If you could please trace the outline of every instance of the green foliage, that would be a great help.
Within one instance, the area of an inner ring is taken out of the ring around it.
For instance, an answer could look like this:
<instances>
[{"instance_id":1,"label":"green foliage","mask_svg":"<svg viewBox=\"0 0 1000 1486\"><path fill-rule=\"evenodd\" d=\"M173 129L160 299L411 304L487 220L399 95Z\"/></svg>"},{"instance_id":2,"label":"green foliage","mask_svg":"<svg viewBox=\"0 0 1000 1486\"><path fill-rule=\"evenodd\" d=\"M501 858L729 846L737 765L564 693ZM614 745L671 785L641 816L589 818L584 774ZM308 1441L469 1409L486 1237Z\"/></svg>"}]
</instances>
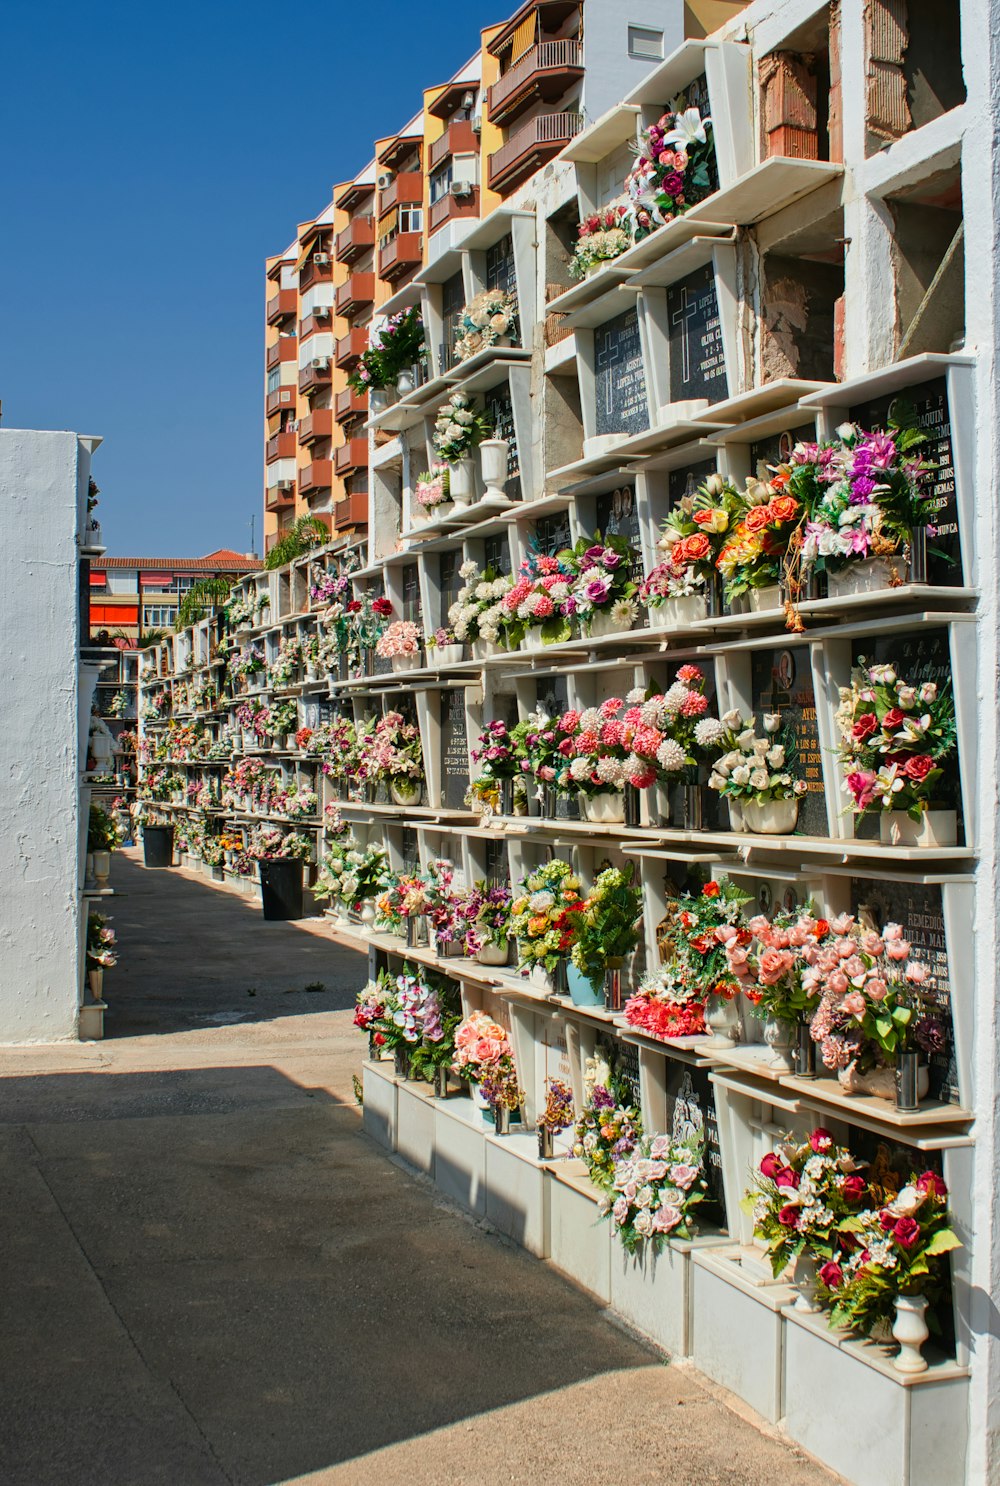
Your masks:
<instances>
[{"instance_id":1,"label":"green foliage","mask_svg":"<svg viewBox=\"0 0 1000 1486\"><path fill-rule=\"evenodd\" d=\"M265 568L271 570L279 568L329 539L329 532L322 520L316 516L306 515L297 519L284 535L277 541L265 558Z\"/></svg>"},{"instance_id":2,"label":"green foliage","mask_svg":"<svg viewBox=\"0 0 1000 1486\"><path fill-rule=\"evenodd\" d=\"M232 581L227 577L219 575L214 577L201 579L194 583L182 599L175 618L174 628L178 631L197 622L228 600Z\"/></svg>"},{"instance_id":3,"label":"green foliage","mask_svg":"<svg viewBox=\"0 0 1000 1486\"><path fill-rule=\"evenodd\" d=\"M115 851L120 844L118 831L111 816L98 804L92 803L90 807L87 844L87 851Z\"/></svg>"},{"instance_id":4,"label":"green foliage","mask_svg":"<svg viewBox=\"0 0 1000 1486\"><path fill-rule=\"evenodd\" d=\"M622 960L634 951L638 943L638 925L641 914L641 896L635 884L634 863L624 869L608 868L600 873L577 921L577 938L570 955L575 966L584 973L595 987L600 984L609 963Z\"/></svg>"}]
</instances>

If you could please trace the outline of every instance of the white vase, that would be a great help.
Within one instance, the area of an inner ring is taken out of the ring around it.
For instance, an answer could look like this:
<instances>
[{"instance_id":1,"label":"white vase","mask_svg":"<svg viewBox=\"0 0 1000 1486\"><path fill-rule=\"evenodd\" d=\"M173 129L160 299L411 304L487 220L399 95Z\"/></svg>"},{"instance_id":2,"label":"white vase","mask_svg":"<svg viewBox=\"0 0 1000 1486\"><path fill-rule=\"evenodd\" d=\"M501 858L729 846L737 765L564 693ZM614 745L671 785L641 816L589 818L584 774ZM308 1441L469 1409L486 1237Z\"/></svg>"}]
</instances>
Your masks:
<instances>
[{"instance_id":1,"label":"white vase","mask_svg":"<svg viewBox=\"0 0 1000 1486\"><path fill-rule=\"evenodd\" d=\"M297 745L296 738L294 733L289 733L285 739L285 750L291 752L297 751Z\"/></svg>"},{"instance_id":2,"label":"white vase","mask_svg":"<svg viewBox=\"0 0 1000 1486\"><path fill-rule=\"evenodd\" d=\"M744 833L748 828L745 818L743 802L737 799L729 797L727 801L731 831L735 833Z\"/></svg>"},{"instance_id":3,"label":"white vase","mask_svg":"<svg viewBox=\"0 0 1000 1486\"><path fill-rule=\"evenodd\" d=\"M796 1257L793 1270L794 1283L798 1292L792 1308L801 1313L811 1314L821 1310L816 1300L818 1281L817 1264L812 1256L804 1252Z\"/></svg>"},{"instance_id":4,"label":"white vase","mask_svg":"<svg viewBox=\"0 0 1000 1486\"><path fill-rule=\"evenodd\" d=\"M390 794L394 803L401 806L412 806L419 801L422 789L420 781L402 778L390 780Z\"/></svg>"},{"instance_id":5,"label":"white vase","mask_svg":"<svg viewBox=\"0 0 1000 1486\"><path fill-rule=\"evenodd\" d=\"M420 669L422 661L419 651L394 654L391 658L393 672L399 672Z\"/></svg>"},{"instance_id":6,"label":"white vase","mask_svg":"<svg viewBox=\"0 0 1000 1486\"><path fill-rule=\"evenodd\" d=\"M376 915L374 905L371 901L366 899L362 902L359 915L360 919L360 932L363 934L370 934L374 927Z\"/></svg>"},{"instance_id":7,"label":"white vase","mask_svg":"<svg viewBox=\"0 0 1000 1486\"><path fill-rule=\"evenodd\" d=\"M596 795L583 797L584 812L587 820L595 824L611 824L624 823L625 814L624 795L623 791L607 791Z\"/></svg>"},{"instance_id":8,"label":"white vase","mask_svg":"<svg viewBox=\"0 0 1000 1486\"><path fill-rule=\"evenodd\" d=\"M111 852L106 850L94 850L93 855L93 874L98 890L105 890L109 885L111 861Z\"/></svg>"},{"instance_id":9,"label":"white vase","mask_svg":"<svg viewBox=\"0 0 1000 1486\"><path fill-rule=\"evenodd\" d=\"M927 1371L928 1364L921 1354L921 1349L929 1334L926 1318L927 1301L925 1296L900 1296L895 1301L895 1319L891 1333L900 1345L900 1352L893 1360L893 1367L901 1373L911 1375Z\"/></svg>"},{"instance_id":10,"label":"white vase","mask_svg":"<svg viewBox=\"0 0 1000 1486\"><path fill-rule=\"evenodd\" d=\"M368 394L370 415L374 416L386 410L389 404L389 396L388 389L382 388L369 388Z\"/></svg>"},{"instance_id":11,"label":"white vase","mask_svg":"<svg viewBox=\"0 0 1000 1486\"><path fill-rule=\"evenodd\" d=\"M449 465L449 495L456 506L468 504L474 497L474 462L469 456Z\"/></svg>"},{"instance_id":12,"label":"white vase","mask_svg":"<svg viewBox=\"0 0 1000 1486\"><path fill-rule=\"evenodd\" d=\"M703 595L696 594L667 600L662 604L648 609L648 622L650 628L676 629L685 627L707 617L707 598Z\"/></svg>"},{"instance_id":13,"label":"white vase","mask_svg":"<svg viewBox=\"0 0 1000 1486\"><path fill-rule=\"evenodd\" d=\"M487 439L479 445L482 477L485 488L485 497L503 503L509 503L504 488L507 477L509 445L507 441L500 439Z\"/></svg>"},{"instance_id":14,"label":"white vase","mask_svg":"<svg viewBox=\"0 0 1000 1486\"><path fill-rule=\"evenodd\" d=\"M735 1000L720 996L710 996L707 1000L705 1010L705 1023L712 1035L708 1044L721 1050L730 1048L734 1045L739 1027L739 1015Z\"/></svg>"},{"instance_id":15,"label":"white vase","mask_svg":"<svg viewBox=\"0 0 1000 1486\"><path fill-rule=\"evenodd\" d=\"M542 966L535 964L529 969L528 981L534 988L548 994L552 993L554 986L554 982L552 974Z\"/></svg>"},{"instance_id":16,"label":"white vase","mask_svg":"<svg viewBox=\"0 0 1000 1486\"><path fill-rule=\"evenodd\" d=\"M477 963L490 966L503 966L507 964L509 953L509 946L506 942L502 946L488 940L475 955L474 958Z\"/></svg>"},{"instance_id":17,"label":"white vase","mask_svg":"<svg viewBox=\"0 0 1000 1486\"><path fill-rule=\"evenodd\" d=\"M765 1020L763 1031L763 1041L771 1049L768 1061L771 1066L791 1070L793 1063L794 1029L787 1023L772 1015L768 1015Z\"/></svg>"},{"instance_id":18,"label":"white vase","mask_svg":"<svg viewBox=\"0 0 1000 1486\"><path fill-rule=\"evenodd\" d=\"M480 1085L476 1083L469 1083L469 1092L474 1107L482 1111L487 1111L490 1107L485 1097L482 1092Z\"/></svg>"},{"instance_id":19,"label":"white vase","mask_svg":"<svg viewBox=\"0 0 1000 1486\"><path fill-rule=\"evenodd\" d=\"M886 1100L896 1100L896 1071L894 1067L876 1068L868 1072L859 1072L853 1064L838 1072L838 1081L843 1092L848 1095L867 1095ZM917 1093L919 1099L923 1099L929 1090L929 1066L922 1063L917 1072Z\"/></svg>"},{"instance_id":20,"label":"white vase","mask_svg":"<svg viewBox=\"0 0 1000 1486\"><path fill-rule=\"evenodd\" d=\"M896 586L892 581L894 576L901 580L905 579L905 567L901 559L870 558L848 563L841 571L828 573L828 592L831 597L847 596L881 591L891 586Z\"/></svg>"},{"instance_id":21,"label":"white vase","mask_svg":"<svg viewBox=\"0 0 1000 1486\"><path fill-rule=\"evenodd\" d=\"M441 664L446 665L456 664L462 661L464 656L464 647L460 644L451 644L435 647L433 654L435 659Z\"/></svg>"},{"instance_id":22,"label":"white vase","mask_svg":"<svg viewBox=\"0 0 1000 1486\"><path fill-rule=\"evenodd\" d=\"M749 605L751 612L765 612L781 609L781 591L779 585L774 584L749 589Z\"/></svg>"},{"instance_id":23,"label":"white vase","mask_svg":"<svg viewBox=\"0 0 1000 1486\"><path fill-rule=\"evenodd\" d=\"M479 639L475 639L471 645L473 660L481 661L486 659L497 653L498 647L495 642Z\"/></svg>"},{"instance_id":24,"label":"white vase","mask_svg":"<svg viewBox=\"0 0 1000 1486\"><path fill-rule=\"evenodd\" d=\"M626 632L620 624L615 621L609 611L595 611L590 617L587 623L588 634L590 638L597 638Z\"/></svg>"},{"instance_id":25,"label":"white vase","mask_svg":"<svg viewBox=\"0 0 1000 1486\"><path fill-rule=\"evenodd\" d=\"M404 369L398 374L396 382L396 389L400 397L405 396L414 391L415 385L412 371L408 369Z\"/></svg>"},{"instance_id":26,"label":"white vase","mask_svg":"<svg viewBox=\"0 0 1000 1486\"><path fill-rule=\"evenodd\" d=\"M881 843L894 846L939 847L954 846L957 842L957 812L949 810L923 810L919 822L915 822L903 811L882 811L879 818Z\"/></svg>"},{"instance_id":27,"label":"white vase","mask_svg":"<svg viewBox=\"0 0 1000 1486\"><path fill-rule=\"evenodd\" d=\"M98 1002L103 1000L103 967L96 969L92 969L87 972L88 976L88 982L93 1000Z\"/></svg>"},{"instance_id":28,"label":"white vase","mask_svg":"<svg viewBox=\"0 0 1000 1486\"><path fill-rule=\"evenodd\" d=\"M772 835L792 834L796 826L800 800L794 797L790 799L765 801L746 800L742 802L743 829L749 833Z\"/></svg>"},{"instance_id":29,"label":"white vase","mask_svg":"<svg viewBox=\"0 0 1000 1486\"><path fill-rule=\"evenodd\" d=\"M423 508L426 512L426 519L434 521L444 518L452 514L455 508L455 502L451 499L441 502L430 508Z\"/></svg>"}]
</instances>

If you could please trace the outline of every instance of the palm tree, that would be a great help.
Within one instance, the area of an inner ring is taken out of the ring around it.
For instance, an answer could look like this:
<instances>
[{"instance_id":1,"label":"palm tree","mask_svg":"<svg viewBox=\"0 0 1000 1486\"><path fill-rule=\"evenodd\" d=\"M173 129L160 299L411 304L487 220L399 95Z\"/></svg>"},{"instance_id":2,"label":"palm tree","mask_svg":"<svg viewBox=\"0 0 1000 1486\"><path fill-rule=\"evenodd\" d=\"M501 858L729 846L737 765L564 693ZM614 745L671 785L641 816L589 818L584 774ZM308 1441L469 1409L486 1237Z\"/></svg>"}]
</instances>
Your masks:
<instances>
[{"instance_id":1,"label":"palm tree","mask_svg":"<svg viewBox=\"0 0 1000 1486\"><path fill-rule=\"evenodd\" d=\"M266 569L275 569L300 556L314 547L329 539L329 531L321 519L313 515L305 515L298 518L274 545L266 557L264 565Z\"/></svg>"}]
</instances>

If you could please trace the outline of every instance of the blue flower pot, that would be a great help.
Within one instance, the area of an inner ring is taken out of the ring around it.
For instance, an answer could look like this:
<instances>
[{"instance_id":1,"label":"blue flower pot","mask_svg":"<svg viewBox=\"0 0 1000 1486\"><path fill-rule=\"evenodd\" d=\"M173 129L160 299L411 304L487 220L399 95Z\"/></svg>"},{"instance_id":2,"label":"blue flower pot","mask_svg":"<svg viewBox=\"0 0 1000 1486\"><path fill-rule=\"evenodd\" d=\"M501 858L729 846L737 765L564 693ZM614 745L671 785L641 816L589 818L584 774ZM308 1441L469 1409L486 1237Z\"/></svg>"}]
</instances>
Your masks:
<instances>
[{"instance_id":1,"label":"blue flower pot","mask_svg":"<svg viewBox=\"0 0 1000 1486\"><path fill-rule=\"evenodd\" d=\"M573 1004L580 1006L604 1006L603 986L595 990L589 978L570 961L566 965L566 972L569 991Z\"/></svg>"}]
</instances>

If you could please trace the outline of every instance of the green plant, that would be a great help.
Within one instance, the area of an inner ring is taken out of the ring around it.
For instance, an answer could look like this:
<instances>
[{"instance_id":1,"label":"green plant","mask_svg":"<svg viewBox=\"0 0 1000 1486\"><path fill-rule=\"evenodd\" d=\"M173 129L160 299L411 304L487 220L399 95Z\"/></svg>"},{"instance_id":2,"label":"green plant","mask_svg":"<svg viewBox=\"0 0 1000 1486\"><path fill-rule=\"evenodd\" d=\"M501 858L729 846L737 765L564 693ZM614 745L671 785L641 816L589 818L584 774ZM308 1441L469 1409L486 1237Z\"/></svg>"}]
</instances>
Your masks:
<instances>
[{"instance_id":1,"label":"green plant","mask_svg":"<svg viewBox=\"0 0 1000 1486\"><path fill-rule=\"evenodd\" d=\"M180 601L173 628L177 631L197 622L228 600L231 588L231 579L219 575L213 577L201 579L194 583Z\"/></svg>"},{"instance_id":2,"label":"green plant","mask_svg":"<svg viewBox=\"0 0 1000 1486\"><path fill-rule=\"evenodd\" d=\"M572 962L595 986L602 982L608 963L622 960L636 949L638 942L638 926L641 916L641 896L635 885L634 864L629 864L625 869L607 868L599 874L577 920L577 938L571 953Z\"/></svg>"},{"instance_id":3,"label":"green plant","mask_svg":"<svg viewBox=\"0 0 1000 1486\"><path fill-rule=\"evenodd\" d=\"M329 539L329 530L318 516L305 515L298 518L279 539L267 554L264 565L266 569L271 570L279 568Z\"/></svg>"},{"instance_id":4,"label":"green plant","mask_svg":"<svg viewBox=\"0 0 1000 1486\"><path fill-rule=\"evenodd\" d=\"M99 851L115 851L121 843L118 830L110 815L99 804L93 803L90 805L87 845L88 852Z\"/></svg>"}]
</instances>

